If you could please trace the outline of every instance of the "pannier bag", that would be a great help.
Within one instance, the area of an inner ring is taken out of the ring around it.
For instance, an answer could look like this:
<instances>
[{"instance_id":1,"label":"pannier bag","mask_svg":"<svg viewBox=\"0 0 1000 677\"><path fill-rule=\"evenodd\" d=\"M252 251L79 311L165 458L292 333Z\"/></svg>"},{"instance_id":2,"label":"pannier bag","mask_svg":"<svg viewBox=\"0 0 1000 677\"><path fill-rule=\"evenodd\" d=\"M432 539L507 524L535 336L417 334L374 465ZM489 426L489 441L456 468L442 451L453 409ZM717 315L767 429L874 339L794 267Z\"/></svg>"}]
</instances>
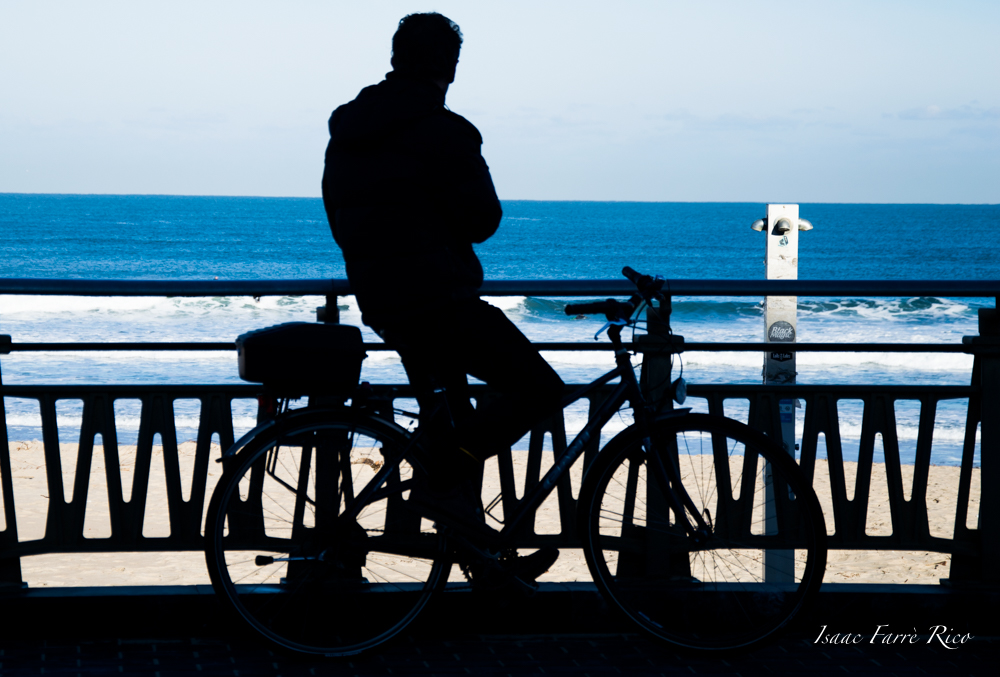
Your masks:
<instances>
[{"instance_id":1,"label":"pannier bag","mask_svg":"<svg viewBox=\"0 0 1000 677\"><path fill-rule=\"evenodd\" d=\"M360 328L352 325L293 322L247 332L236 339L240 376L243 380L258 383L287 396L315 394L350 397L359 383L362 360L366 357Z\"/></svg>"}]
</instances>

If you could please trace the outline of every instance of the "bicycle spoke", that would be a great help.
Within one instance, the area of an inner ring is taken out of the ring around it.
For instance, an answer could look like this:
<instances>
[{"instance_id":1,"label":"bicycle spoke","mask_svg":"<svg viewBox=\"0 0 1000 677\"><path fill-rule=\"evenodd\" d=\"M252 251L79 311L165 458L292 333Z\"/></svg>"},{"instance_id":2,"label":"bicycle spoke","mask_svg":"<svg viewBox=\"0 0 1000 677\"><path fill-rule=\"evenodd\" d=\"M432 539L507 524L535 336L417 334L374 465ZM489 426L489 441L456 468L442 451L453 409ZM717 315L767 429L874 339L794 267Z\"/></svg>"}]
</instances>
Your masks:
<instances>
[{"instance_id":1,"label":"bicycle spoke","mask_svg":"<svg viewBox=\"0 0 1000 677\"><path fill-rule=\"evenodd\" d=\"M413 473L407 463L381 476L386 483L373 501L360 505L355 498L369 487L387 457L377 458L382 447L406 448L406 433L381 423L343 423L318 415L297 417L297 427L246 445L222 481L210 506L206 539L210 541L209 563L214 583L248 623L274 643L294 650L333 655L353 653L380 644L406 626L426 603L431 593L445 582L450 568L443 536L423 527L422 522L406 509L401 490L391 489ZM261 556L282 552L281 561L257 566ZM357 596L383 591L391 594L368 597L363 605ZM352 520L340 515L352 506L359 516ZM230 536L222 536L228 523Z\"/></svg>"},{"instance_id":2,"label":"bicycle spoke","mask_svg":"<svg viewBox=\"0 0 1000 677\"><path fill-rule=\"evenodd\" d=\"M591 469L580 501L590 514L584 548L594 578L606 595L653 637L686 649L725 650L748 647L774 636L817 589L825 560L825 530L815 497L790 458L764 438L736 422L719 417L691 414L664 422L652 436L653 448L639 455L644 435L637 430L627 431L607 445ZM678 520L688 519L664 507L670 503L646 466L653 453L668 453L675 448L678 476L691 503L685 503L685 512L696 510L710 527L710 534L692 541ZM776 564L764 558L769 548L791 551L792 557ZM794 497L795 512L785 516L791 505L781 497ZM777 490L774 496L765 489L769 480ZM775 531L769 520L775 520L781 529Z\"/></svg>"}]
</instances>

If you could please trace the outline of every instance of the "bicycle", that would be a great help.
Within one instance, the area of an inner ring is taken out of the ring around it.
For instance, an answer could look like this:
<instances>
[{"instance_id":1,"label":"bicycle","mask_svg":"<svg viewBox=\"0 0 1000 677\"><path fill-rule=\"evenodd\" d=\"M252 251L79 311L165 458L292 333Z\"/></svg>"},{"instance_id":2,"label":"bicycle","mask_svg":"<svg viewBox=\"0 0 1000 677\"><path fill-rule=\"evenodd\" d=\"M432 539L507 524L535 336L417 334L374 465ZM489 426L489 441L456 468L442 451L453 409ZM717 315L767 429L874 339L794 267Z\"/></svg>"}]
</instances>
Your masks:
<instances>
[{"instance_id":1,"label":"bicycle","mask_svg":"<svg viewBox=\"0 0 1000 677\"><path fill-rule=\"evenodd\" d=\"M659 414L644 398L620 333L658 298L664 281L623 269L638 291L628 302L612 300L566 306L567 314L605 314L607 334L615 350L616 368L565 397L563 407L618 379L612 393L536 486L520 499L491 544L472 542L465 533L424 520L406 504L424 455L421 429L412 434L395 423L383 404L366 396L353 369L336 394L302 409L289 410L285 399L273 417L247 434L224 454L225 471L211 499L206 524L206 559L214 588L244 622L280 648L330 656L348 656L375 648L399 634L446 584L454 563L464 559L496 571L510 555L514 538L604 425L629 401L636 421L605 444L586 471L578 502L578 528L590 574L603 596L649 637L682 650L722 653L753 648L778 636L818 591L826 563L826 528L817 498L792 457L762 434L735 420L676 408ZM292 382L284 390L306 388Z\"/></svg>"}]
</instances>

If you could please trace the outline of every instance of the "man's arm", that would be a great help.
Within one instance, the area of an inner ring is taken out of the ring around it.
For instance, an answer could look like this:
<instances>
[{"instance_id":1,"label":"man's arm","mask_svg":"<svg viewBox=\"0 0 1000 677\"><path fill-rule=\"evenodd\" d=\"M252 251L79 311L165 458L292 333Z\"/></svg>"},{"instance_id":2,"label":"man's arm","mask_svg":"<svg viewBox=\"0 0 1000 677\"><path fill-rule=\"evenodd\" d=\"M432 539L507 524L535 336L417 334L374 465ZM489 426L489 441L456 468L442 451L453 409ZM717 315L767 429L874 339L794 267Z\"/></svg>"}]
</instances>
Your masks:
<instances>
[{"instance_id":1,"label":"man's arm","mask_svg":"<svg viewBox=\"0 0 1000 677\"><path fill-rule=\"evenodd\" d=\"M334 185L334 172L333 143L331 139L326 149L324 171L321 186L324 205L330 228L336 242L340 245L336 224L336 212L339 207L336 191ZM333 113L328 123L328 129L333 130L342 112L342 107L338 107Z\"/></svg>"},{"instance_id":2,"label":"man's arm","mask_svg":"<svg viewBox=\"0 0 1000 677\"><path fill-rule=\"evenodd\" d=\"M455 216L452 220L455 229L454 236L461 240L477 243L485 241L495 233L502 217L502 209L487 165L481 154L482 137L476 128L464 118L448 111L451 122L458 127L455 145L447 160L451 166L449 172L451 185L446 190L449 211Z\"/></svg>"},{"instance_id":3,"label":"man's arm","mask_svg":"<svg viewBox=\"0 0 1000 677\"><path fill-rule=\"evenodd\" d=\"M476 167L470 172L470 176L457 186L454 205L457 212L458 225L470 241L474 243L484 242L496 232L502 217L502 209L486 162L480 154Z\"/></svg>"}]
</instances>

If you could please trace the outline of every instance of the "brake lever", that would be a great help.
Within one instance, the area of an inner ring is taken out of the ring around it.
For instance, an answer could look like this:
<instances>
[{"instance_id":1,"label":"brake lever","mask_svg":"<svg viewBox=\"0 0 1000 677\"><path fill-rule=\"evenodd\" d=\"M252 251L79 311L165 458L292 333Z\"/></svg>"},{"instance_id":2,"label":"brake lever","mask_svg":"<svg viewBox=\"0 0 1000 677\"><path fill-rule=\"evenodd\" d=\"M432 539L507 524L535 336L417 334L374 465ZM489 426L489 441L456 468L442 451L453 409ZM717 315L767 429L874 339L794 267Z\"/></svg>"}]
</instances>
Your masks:
<instances>
[{"instance_id":1,"label":"brake lever","mask_svg":"<svg viewBox=\"0 0 1000 677\"><path fill-rule=\"evenodd\" d=\"M594 336L594 341L599 340L599 336L606 331L613 325L624 325L629 324L627 320L618 319L620 320L609 321L604 324L601 328Z\"/></svg>"},{"instance_id":2,"label":"brake lever","mask_svg":"<svg viewBox=\"0 0 1000 677\"><path fill-rule=\"evenodd\" d=\"M634 295L629 302L633 309L628 317L612 319L608 316L608 320L594 336L594 340L598 340L600 335L606 331L612 326L616 325L621 326L632 326L636 320L633 320L632 317L643 309L646 303L644 299L638 295Z\"/></svg>"}]
</instances>

